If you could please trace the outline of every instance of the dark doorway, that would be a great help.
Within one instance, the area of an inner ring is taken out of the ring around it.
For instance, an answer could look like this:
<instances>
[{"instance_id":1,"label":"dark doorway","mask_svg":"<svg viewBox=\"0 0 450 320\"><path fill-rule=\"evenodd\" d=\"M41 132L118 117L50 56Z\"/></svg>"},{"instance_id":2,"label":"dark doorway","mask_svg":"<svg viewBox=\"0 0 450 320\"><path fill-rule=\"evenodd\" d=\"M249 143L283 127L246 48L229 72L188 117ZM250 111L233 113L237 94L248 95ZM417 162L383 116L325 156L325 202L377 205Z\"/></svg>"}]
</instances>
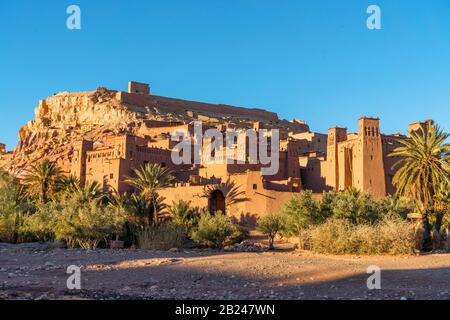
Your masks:
<instances>
[{"instance_id":1,"label":"dark doorway","mask_svg":"<svg viewBox=\"0 0 450 320\"><path fill-rule=\"evenodd\" d=\"M217 213L215 212L220 211L225 214L226 213L225 198L221 190L214 190L213 192L212 190L209 200L209 212L212 214Z\"/></svg>"}]
</instances>

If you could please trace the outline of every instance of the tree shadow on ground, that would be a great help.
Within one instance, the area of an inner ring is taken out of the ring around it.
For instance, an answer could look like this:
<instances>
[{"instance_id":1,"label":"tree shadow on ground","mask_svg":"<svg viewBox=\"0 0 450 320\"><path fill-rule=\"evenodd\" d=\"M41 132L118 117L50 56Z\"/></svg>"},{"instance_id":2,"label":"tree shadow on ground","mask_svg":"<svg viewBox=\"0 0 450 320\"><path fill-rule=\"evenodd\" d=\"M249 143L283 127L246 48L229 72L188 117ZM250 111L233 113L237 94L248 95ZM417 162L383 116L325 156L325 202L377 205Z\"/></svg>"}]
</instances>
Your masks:
<instances>
[{"instance_id":1,"label":"tree shadow on ground","mask_svg":"<svg viewBox=\"0 0 450 320\"><path fill-rule=\"evenodd\" d=\"M425 265L437 266L432 268L417 268L410 262L402 269L391 269L382 266L417 258L390 257L385 260L380 257L367 257L359 260L354 257L331 257L299 252L264 252L260 253L187 250L178 252L129 250L112 251L108 250L85 251L79 250L57 250L43 256L34 254L24 255L19 261L20 267L34 267L49 261L58 264L53 267L29 271L29 276L8 278L6 273L0 273L0 283L7 281L9 286L3 288L5 292L15 292L39 294L43 292L53 292L60 297L85 297L97 299L246 299L254 300L275 299L305 300L316 299L399 299L403 297L410 299L450 299L450 261L446 260L448 255L429 256ZM69 291L66 286L68 276L66 269L68 265L82 266L81 279L82 291ZM368 290L366 281L370 275L366 273L368 265L380 263L381 271L381 290ZM13 260L19 257L17 253L11 253L4 267L17 268Z\"/></svg>"},{"instance_id":2,"label":"tree shadow on ground","mask_svg":"<svg viewBox=\"0 0 450 320\"><path fill-rule=\"evenodd\" d=\"M288 265L276 262L286 259L276 253L246 253L244 257L239 253L212 252L201 257L190 257L182 254L158 265L139 265L129 268L120 268L112 271L92 270L84 273L88 277L113 283L120 279L129 290L121 291L124 286L114 286L104 289L106 294L119 292L131 298L166 299L291 299L295 300L324 299L399 299L403 297L409 299L450 299L450 268L386 270L381 269L381 290L370 290L367 286L367 278L372 275L366 273L367 266L342 270L339 263L323 265L321 263L311 264L307 261L291 261L291 271ZM94 290L103 290L98 280L93 280L88 286ZM300 268L293 268L296 263L300 264ZM257 265L262 262L261 268ZM345 265L344 261L340 264Z\"/></svg>"}]
</instances>

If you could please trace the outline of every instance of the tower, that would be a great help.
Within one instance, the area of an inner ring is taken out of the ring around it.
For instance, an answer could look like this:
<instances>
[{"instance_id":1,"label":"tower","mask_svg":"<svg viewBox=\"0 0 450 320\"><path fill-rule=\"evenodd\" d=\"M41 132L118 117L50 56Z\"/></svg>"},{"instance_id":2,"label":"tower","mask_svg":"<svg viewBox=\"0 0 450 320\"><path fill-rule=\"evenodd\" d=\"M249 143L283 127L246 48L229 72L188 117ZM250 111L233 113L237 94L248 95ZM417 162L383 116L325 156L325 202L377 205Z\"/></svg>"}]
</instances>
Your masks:
<instances>
[{"instance_id":1,"label":"tower","mask_svg":"<svg viewBox=\"0 0 450 320\"><path fill-rule=\"evenodd\" d=\"M371 193L374 198L381 198L386 195L385 174L383 156L383 152L381 136L379 122L379 118L372 118L364 117L359 119L358 130L358 141L356 161L354 169L355 179L355 186L360 190Z\"/></svg>"},{"instance_id":2,"label":"tower","mask_svg":"<svg viewBox=\"0 0 450 320\"><path fill-rule=\"evenodd\" d=\"M131 81L128 84L128 93L142 94L146 95L150 95L150 86L149 84Z\"/></svg>"},{"instance_id":3,"label":"tower","mask_svg":"<svg viewBox=\"0 0 450 320\"><path fill-rule=\"evenodd\" d=\"M87 154L86 156L87 151L93 151L93 142L86 140L80 140L82 141L75 142L73 148L73 154L71 162L71 168L70 173L74 176L79 179L81 183L85 183L86 179L86 162Z\"/></svg>"},{"instance_id":4,"label":"tower","mask_svg":"<svg viewBox=\"0 0 450 320\"><path fill-rule=\"evenodd\" d=\"M347 129L335 127L328 130L327 155L327 166L326 185L337 189L339 185L339 172L338 149L338 143L347 140Z\"/></svg>"}]
</instances>

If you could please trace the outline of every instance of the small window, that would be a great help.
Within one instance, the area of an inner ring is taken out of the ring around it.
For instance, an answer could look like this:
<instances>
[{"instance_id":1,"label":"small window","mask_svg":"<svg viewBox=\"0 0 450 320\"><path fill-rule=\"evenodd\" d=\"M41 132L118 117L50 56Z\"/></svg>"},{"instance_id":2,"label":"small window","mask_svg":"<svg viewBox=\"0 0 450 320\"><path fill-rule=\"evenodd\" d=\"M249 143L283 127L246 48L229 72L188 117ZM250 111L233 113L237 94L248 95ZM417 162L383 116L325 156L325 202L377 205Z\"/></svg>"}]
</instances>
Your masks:
<instances>
[{"instance_id":1,"label":"small window","mask_svg":"<svg viewBox=\"0 0 450 320\"><path fill-rule=\"evenodd\" d=\"M110 179L113 179L114 178L114 174L112 172L110 175Z\"/></svg>"},{"instance_id":2,"label":"small window","mask_svg":"<svg viewBox=\"0 0 450 320\"><path fill-rule=\"evenodd\" d=\"M253 184L253 190L257 190L257 184Z\"/></svg>"}]
</instances>

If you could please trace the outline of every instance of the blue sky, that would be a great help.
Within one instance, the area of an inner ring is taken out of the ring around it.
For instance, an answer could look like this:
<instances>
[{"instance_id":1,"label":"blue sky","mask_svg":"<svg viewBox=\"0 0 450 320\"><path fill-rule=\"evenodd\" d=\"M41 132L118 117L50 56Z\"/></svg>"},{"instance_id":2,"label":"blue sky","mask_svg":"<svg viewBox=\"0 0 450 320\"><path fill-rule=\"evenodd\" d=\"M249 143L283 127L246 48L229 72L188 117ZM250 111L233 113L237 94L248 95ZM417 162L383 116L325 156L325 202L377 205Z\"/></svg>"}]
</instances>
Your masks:
<instances>
[{"instance_id":1,"label":"blue sky","mask_svg":"<svg viewBox=\"0 0 450 320\"><path fill-rule=\"evenodd\" d=\"M34 109L39 100L60 91L88 91L102 85L112 89L126 90L127 81L134 80L150 83L155 94L207 102L266 108L287 119L297 118L306 120L314 131L325 132L328 127L339 125L355 132L358 118L363 115L380 117L382 130L386 133L405 132L407 123L432 117L450 131L450 2L446 0L371 0L314 0L158 0L82 0L12 1L0 0L0 109L0 140L12 148L17 142L17 130L34 116ZM366 10L369 4L378 4L382 11L382 30L371 31L366 28ZM66 8L73 3L79 5L82 13L82 29L71 31L66 28Z\"/></svg>"}]
</instances>

